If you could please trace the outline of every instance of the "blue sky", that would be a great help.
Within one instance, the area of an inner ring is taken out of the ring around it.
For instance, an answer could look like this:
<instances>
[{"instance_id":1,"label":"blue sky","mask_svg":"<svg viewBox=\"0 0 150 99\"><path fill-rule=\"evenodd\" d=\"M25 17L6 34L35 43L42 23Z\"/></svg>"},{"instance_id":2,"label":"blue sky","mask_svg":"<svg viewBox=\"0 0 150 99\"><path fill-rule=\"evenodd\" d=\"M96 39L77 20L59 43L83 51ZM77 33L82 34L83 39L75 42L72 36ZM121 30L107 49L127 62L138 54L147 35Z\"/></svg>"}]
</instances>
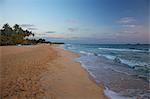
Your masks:
<instances>
[{"instance_id":1,"label":"blue sky","mask_svg":"<svg viewBox=\"0 0 150 99\"><path fill-rule=\"evenodd\" d=\"M127 43L149 43L149 30L148 32L149 24L148 26L149 18L148 12L149 6L149 0L0 0L0 24L1 28L4 23L9 23L11 26L15 24L21 24L22 28L31 30L35 33L37 38L40 37L46 38L47 40L58 41L62 41L70 43Z\"/></svg>"}]
</instances>

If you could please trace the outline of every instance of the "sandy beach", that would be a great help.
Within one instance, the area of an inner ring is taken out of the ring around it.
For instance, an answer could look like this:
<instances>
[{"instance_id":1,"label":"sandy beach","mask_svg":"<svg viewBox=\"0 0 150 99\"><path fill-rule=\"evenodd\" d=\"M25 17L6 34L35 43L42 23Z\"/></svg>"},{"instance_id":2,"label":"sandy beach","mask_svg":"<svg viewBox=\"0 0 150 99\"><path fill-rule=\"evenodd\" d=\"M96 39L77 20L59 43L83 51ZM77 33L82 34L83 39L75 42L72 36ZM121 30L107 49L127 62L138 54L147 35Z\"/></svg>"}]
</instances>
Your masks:
<instances>
[{"instance_id":1,"label":"sandy beach","mask_svg":"<svg viewBox=\"0 0 150 99\"><path fill-rule=\"evenodd\" d=\"M1 46L0 49L0 72L1 76L0 79L1 81L0 86L1 92L0 90L0 95L2 99L103 99L107 98L103 95L103 88L102 86L98 86L95 82L91 80L88 74L82 67L80 63L73 61L75 58L79 57L79 55L56 47L55 45L50 45L42 44L44 45L24 46Z\"/></svg>"}]
</instances>

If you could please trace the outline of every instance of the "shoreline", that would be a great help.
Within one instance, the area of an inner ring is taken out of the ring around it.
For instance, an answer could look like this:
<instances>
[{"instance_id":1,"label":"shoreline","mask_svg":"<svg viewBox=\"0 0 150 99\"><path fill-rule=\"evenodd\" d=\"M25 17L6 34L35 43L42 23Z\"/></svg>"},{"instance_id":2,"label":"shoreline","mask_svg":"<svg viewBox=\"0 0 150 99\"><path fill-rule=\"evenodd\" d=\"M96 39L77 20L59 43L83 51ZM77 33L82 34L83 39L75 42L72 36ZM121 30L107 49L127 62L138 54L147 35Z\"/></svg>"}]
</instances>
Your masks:
<instances>
[{"instance_id":1,"label":"shoreline","mask_svg":"<svg viewBox=\"0 0 150 99\"><path fill-rule=\"evenodd\" d=\"M64 47L65 49L70 51L70 50L81 55L81 57L76 60L82 64L82 65L88 72L96 82L99 86L99 84L101 85L102 84L104 88L104 95L111 99L123 99L130 98L128 99L139 98L147 98L149 93L148 84L147 82L142 79L138 78L132 75L139 74L136 72L127 65L122 63L120 63L112 59L106 57L112 54L110 54L111 51L104 50L100 50L98 49L103 48L103 45L84 45L76 44L78 45L72 44L66 44ZM133 57L134 57L134 55L133 56L128 52L124 52L124 49L121 56L124 53L127 53ZM115 54L111 56L117 57L117 54ZM136 55L135 56L139 56L139 53L135 53ZM121 57L120 55L119 59L120 61ZM120 54L121 52L119 51L118 53ZM123 47L125 46L123 45L122 45ZM142 56L141 59L143 59ZM110 46L112 46L111 44ZM143 53L142 55L144 55ZM126 57L128 57L127 55ZM134 54L134 51L133 53Z\"/></svg>"},{"instance_id":2,"label":"shoreline","mask_svg":"<svg viewBox=\"0 0 150 99\"><path fill-rule=\"evenodd\" d=\"M37 99L37 98L64 99L106 99L106 96L104 96L104 91L102 87L98 86L88 73L81 65L81 63L72 60L80 56L77 53L71 52L67 50L60 49L53 45L49 45L45 44L45 45L23 46L19 46L21 47L13 46L1 47L0 46L2 55L1 56L1 69L0 73L2 74L1 78L2 82L0 85L1 91L0 96L5 99L12 98L20 99L23 98L30 98Z\"/></svg>"},{"instance_id":3,"label":"shoreline","mask_svg":"<svg viewBox=\"0 0 150 99\"><path fill-rule=\"evenodd\" d=\"M105 98L106 99L116 99L114 98L120 99L129 98L130 99L130 97L126 97L122 96L115 92L109 89L107 88L109 87L104 86L103 83L100 83L96 82L96 80L94 78L93 74L92 74L85 68L84 67L82 63L82 62L74 60L72 60L78 63L80 63L82 69L86 72L87 72L88 75L90 80L93 82L99 87L103 89L103 94ZM57 48L67 51L68 51L74 54L75 54L79 55L75 58L73 59L77 59L81 57L81 54L73 51L72 50L68 50L62 47L58 46L57 47Z\"/></svg>"},{"instance_id":4,"label":"shoreline","mask_svg":"<svg viewBox=\"0 0 150 99\"><path fill-rule=\"evenodd\" d=\"M106 90L104 85L101 83L96 82L96 81L92 75L92 74L89 73L91 72L87 72L89 71L85 68L83 68L85 67L81 65L84 65L79 61L74 60L77 59L81 57L81 54L78 53L70 50L68 50L64 48L58 47L61 45L57 45L56 49L57 48L60 49L71 52L72 54L76 54L77 56L71 60L78 63L79 63L81 67L87 74L89 79L93 82L99 87L103 89L103 94L105 98L106 99L108 99L108 96L104 94L105 89Z\"/></svg>"},{"instance_id":5,"label":"shoreline","mask_svg":"<svg viewBox=\"0 0 150 99\"><path fill-rule=\"evenodd\" d=\"M81 57L81 54L73 51L72 50L68 50L62 47L59 46L61 45L56 45L55 47L59 49L60 49L71 52L72 53L77 55L78 56L72 59L75 63L76 62L79 63L81 67L87 74L90 80L93 82L99 87L103 89L103 94L105 97L105 99L108 99L108 95L107 97L104 93L105 89L106 90L104 85L101 83L96 82L96 81L92 75L94 75L89 73L91 72L87 72L89 71L85 68L84 67L82 63L82 62L74 60L75 59L77 59ZM107 88L107 87L106 86L106 88Z\"/></svg>"}]
</instances>

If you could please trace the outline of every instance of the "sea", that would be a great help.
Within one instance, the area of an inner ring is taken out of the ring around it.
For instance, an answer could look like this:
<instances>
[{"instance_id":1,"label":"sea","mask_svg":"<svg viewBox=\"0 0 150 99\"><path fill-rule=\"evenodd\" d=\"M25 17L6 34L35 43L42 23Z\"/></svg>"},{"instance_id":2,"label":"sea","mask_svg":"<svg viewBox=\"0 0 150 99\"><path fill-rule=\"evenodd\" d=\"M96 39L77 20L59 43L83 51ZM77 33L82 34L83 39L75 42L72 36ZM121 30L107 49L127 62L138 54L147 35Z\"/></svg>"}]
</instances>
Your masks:
<instances>
[{"instance_id":1,"label":"sea","mask_svg":"<svg viewBox=\"0 0 150 99\"><path fill-rule=\"evenodd\" d=\"M98 85L103 85L105 89L104 90L104 94L110 99L150 99L150 84L149 86L150 78L150 44L65 44L60 47L62 47L66 50L69 50L80 54L80 57L74 60L81 63L84 69L86 69L91 77L93 78Z\"/></svg>"}]
</instances>

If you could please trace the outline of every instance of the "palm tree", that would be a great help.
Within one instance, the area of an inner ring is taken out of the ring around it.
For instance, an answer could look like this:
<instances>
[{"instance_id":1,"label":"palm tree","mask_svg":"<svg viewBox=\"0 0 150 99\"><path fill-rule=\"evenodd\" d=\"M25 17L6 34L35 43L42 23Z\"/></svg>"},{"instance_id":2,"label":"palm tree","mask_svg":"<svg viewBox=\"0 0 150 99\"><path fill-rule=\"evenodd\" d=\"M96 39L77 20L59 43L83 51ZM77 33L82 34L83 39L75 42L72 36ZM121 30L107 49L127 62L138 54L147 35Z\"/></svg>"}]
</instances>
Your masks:
<instances>
[{"instance_id":1,"label":"palm tree","mask_svg":"<svg viewBox=\"0 0 150 99\"><path fill-rule=\"evenodd\" d=\"M6 25L5 23L1 31L2 33L2 35L7 35L8 36L9 34L10 36L13 31L13 29L9 26L10 25L6 23Z\"/></svg>"},{"instance_id":2,"label":"palm tree","mask_svg":"<svg viewBox=\"0 0 150 99\"><path fill-rule=\"evenodd\" d=\"M18 24L15 24L13 27L15 32L18 33L20 28Z\"/></svg>"}]
</instances>

